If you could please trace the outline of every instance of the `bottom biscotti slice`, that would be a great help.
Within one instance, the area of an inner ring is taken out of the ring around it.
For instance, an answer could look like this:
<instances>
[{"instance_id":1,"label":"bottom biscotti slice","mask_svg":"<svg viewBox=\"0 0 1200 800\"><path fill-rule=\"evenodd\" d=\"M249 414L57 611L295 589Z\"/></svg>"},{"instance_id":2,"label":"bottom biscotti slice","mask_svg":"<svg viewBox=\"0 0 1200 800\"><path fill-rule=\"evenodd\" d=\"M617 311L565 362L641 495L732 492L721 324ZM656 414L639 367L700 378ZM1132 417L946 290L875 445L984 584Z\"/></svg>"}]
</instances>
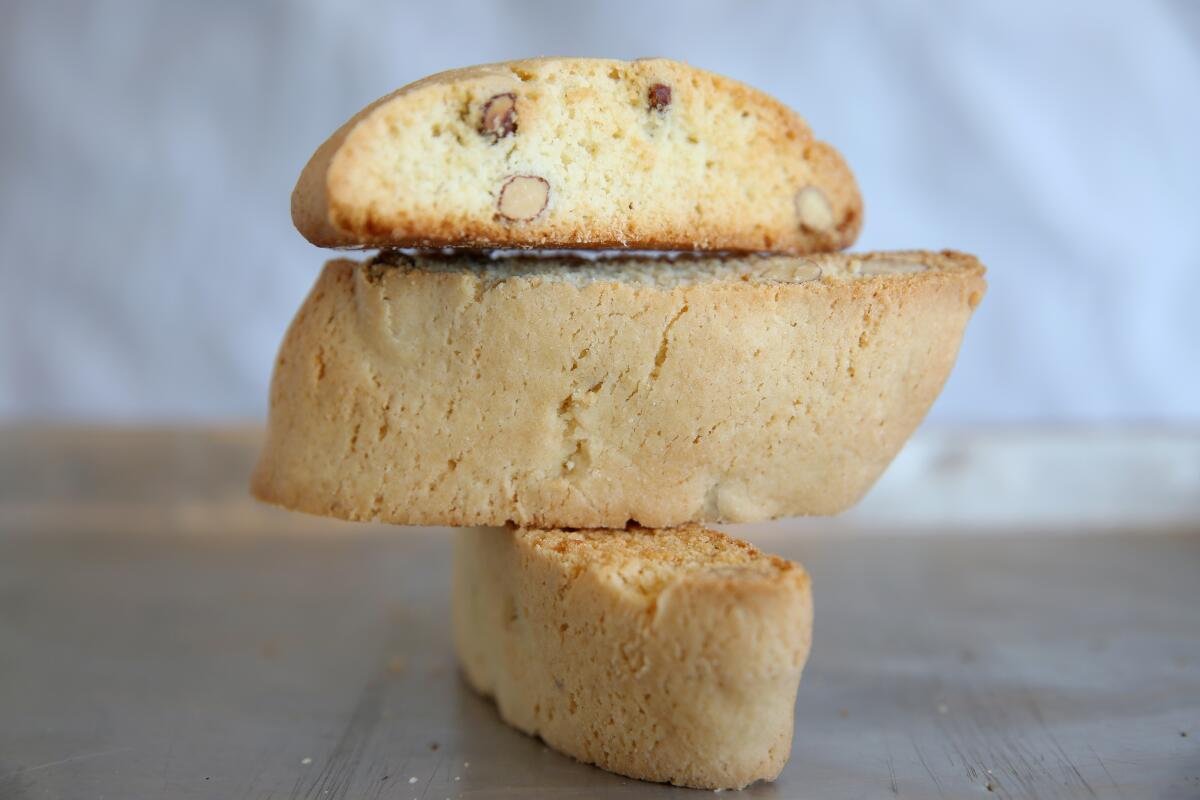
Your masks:
<instances>
[{"instance_id":1,"label":"bottom biscotti slice","mask_svg":"<svg viewBox=\"0 0 1200 800\"><path fill-rule=\"evenodd\" d=\"M808 575L801 565L761 553L749 544L701 527L574 531L486 528L459 530L455 546L454 629L457 652L468 681L481 693L495 698L502 719L570 756L634 778L707 789L736 788L779 775L790 753L795 696L811 640L812 608Z\"/></svg>"}]
</instances>

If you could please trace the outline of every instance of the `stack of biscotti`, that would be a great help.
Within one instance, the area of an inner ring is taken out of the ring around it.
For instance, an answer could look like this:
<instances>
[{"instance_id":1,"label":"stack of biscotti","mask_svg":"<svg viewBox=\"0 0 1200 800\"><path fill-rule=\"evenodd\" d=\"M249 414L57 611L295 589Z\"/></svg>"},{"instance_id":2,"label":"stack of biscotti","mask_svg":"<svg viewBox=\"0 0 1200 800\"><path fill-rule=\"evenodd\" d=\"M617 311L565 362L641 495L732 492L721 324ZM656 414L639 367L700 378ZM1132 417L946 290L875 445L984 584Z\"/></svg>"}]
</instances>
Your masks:
<instances>
[{"instance_id":1,"label":"stack of biscotti","mask_svg":"<svg viewBox=\"0 0 1200 800\"><path fill-rule=\"evenodd\" d=\"M330 260L284 338L272 383L267 441L252 484L260 499L307 512L399 524L490 526L459 532L455 553L454 632L463 672L474 688L495 698L503 719L571 756L629 776L705 788L735 788L779 774L790 752L794 701L811 634L811 603L804 569L696 524L840 512L863 496L918 424L948 377L967 321L984 292L983 268L974 257L949 251L840 254L855 239L863 214L849 167L793 111L746 85L675 62L552 58L462 69L420 80L366 107L319 148L300 177L291 205L296 226L315 245L379 249L365 261Z\"/></svg>"}]
</instances>

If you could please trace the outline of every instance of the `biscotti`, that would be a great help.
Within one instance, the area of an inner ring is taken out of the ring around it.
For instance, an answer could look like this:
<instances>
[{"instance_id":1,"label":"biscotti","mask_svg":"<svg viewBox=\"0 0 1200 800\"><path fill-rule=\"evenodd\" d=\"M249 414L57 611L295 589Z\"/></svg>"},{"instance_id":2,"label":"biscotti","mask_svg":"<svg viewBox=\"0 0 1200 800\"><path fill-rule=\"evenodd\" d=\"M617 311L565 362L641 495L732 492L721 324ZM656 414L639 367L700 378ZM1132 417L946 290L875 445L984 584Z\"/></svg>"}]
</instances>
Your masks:
<instances>
[{"instance_id":1,"label":"biscotti","mask_svg":"<svg viewBox=\"0 0 1200 800\"><path fill-rule=\"evenodd\" d=\"M622 528L631 520L652 528L696 521L752 521L783 516L836 513L850 506L868 489L921 420L949 374L968 319L985 290L982 266L973 257L955 253L898 253L662 261L601 260L584 267L563 259L432 258L390 254L366 263L330 261L284 338L272 382L267 440L253 478L253 492L263 500L310 513L404 524Z\"/></svg>"},{"instance_id":2,"label":"biscotti","mask_svg":"<svg viewBox=\"0 0 1200 800\"><path fill-rule=\"evenodd\" d=\"M671 530L549 531L486 528L461 530L456 537L453 607L456 650L466 677L478 692L494 697L504 720L574 758L632 777L700 788L740 788L756 780L776 778L790 755L796 691L811 641L812 609L808 576L799 564L762 554L750 545L712 531L691 527Z\"/></svg>"},{"instance_id":3,"label":"biscotti","mask_svg":"<svg viewBox=\"0 0 1200 800\"><path fill-rule=\"evenodd\" d=\"M320 246L503 247L621 247L710 250L808 252L842 249L853 242L862 221L861 197L849 168L833 147L815 140L804 120L776 100L739 82L666 59L627 61L550 57L460 69L419 80L367 106L318 149L301 176L292 197L293 221L304 236Z\"/></svg>"}]
</instances>

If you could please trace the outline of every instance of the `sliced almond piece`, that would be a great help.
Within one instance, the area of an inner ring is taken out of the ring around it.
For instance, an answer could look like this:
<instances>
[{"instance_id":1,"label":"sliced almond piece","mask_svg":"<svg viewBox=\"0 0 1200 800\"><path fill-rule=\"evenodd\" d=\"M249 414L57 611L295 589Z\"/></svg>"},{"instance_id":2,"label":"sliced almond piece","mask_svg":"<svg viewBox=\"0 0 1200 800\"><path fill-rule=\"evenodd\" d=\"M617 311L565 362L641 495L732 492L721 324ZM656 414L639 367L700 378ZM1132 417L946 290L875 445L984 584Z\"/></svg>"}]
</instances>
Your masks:
<instances>
[{"instance_id":1,"label":"sliced almond piece","mask_svg":"<svg viewBox=\"0 0 1200 800\"><path fill-rule=\"evenodd\" d=\"M764 268L756 274L759 279L775 280L784 283L798 284L818 280L822 277L822 270L819 264L805 259L786 260L775 258L770 260Z\"/></svg>"},{"instance_id":2,"label":"sliced almond piece","mask_svg":"<svg viewBox=\"0 0 1200 800\"><path fill-rule=\"evenodd\" d=\"M807 186L796 193L795 200L795 208L801 227L807 230L817 232L826 232L833 229L835 222L833 210L824 193L818 188L814 186Z\"/></svg>"},{"instance_id":3,"label":"sliced almond piece","mask_svg":"<svg viewBox=\"0 0 1200 800\"><path fill-rule=\"evenodd\" d=\"M807 262L797 266L795 271L789 281L792 283L804 283L820 279L822 275L822 269L817 263Z\"/></svg>"}]
</instances>

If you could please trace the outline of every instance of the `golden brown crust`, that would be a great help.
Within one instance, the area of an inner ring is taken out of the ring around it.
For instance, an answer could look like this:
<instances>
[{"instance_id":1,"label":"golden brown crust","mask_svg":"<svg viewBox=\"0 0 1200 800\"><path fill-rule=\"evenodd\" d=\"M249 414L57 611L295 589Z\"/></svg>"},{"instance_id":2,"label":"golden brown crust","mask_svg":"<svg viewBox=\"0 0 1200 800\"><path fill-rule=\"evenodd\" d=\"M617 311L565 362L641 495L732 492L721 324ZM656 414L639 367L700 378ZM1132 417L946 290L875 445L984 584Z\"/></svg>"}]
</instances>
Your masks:
<instances>
[{"instance_id":1,"label":"golden brown crust","mask_svg":"<svg viewBox=\"0 0 1200 800\"><path fill-rule=\"evenodd\" d=\"M967 320L984 291L983 269L973 257L947 252L693 261L668 266L608 261L583 270L560 262L419 261L390 267L331 261L299 312L282 344L272 384L267 442L253 479L253 492L263 500L310 513L404 524L623 527L629 519L659 528L694 521L750 521L789 515L838 513L853 504L872 484L923 417L950 372Z\"/></svg>"},{"instance_id":2,"label":"golden brown crust","mask_svg":"<svg viewBox=\"0 0 1200 800\"><path fill-rule=\"evenodd\" d=\"M459 531L456 538L453 608L456 649L467 680L481 693L494 697L504 720L573 757L631 777L707 789L736 788L778 775L790 754L796 691L811 642L812 608L808 576L801 565L758 552L753 546L716 532L690 526L671 530L553 530L473 529Z\"/></svg>"},{"instance_id":3,"label":"golden brown crust","mask_svg":"<svg viewBox=\"0 0 1200 800\"><path fill-rule=\"evenodd\" d=\"M807 252L844 248L854 241L862 215L861 199L850 169L830 145L814 141L805 121L777 101L739 82L664 59L622 60L548 58L477 66L433 75L381 98L353 117L317 150L301 175L292 197L293 221L313 244L332 247L546 247ZM514 222L495 212L500 186L514 175L534 175L547 181L551 190L546 210L534 220ZM813 230L796 217L794 194L809 185L827 196L834 224L827 230ZM491 96L516 96L515 132L499 138L485 131L480 116ZM673 86L670 103L663 109L648 104L646 89L661 82Z\"/></svg>"}]
</instances>

